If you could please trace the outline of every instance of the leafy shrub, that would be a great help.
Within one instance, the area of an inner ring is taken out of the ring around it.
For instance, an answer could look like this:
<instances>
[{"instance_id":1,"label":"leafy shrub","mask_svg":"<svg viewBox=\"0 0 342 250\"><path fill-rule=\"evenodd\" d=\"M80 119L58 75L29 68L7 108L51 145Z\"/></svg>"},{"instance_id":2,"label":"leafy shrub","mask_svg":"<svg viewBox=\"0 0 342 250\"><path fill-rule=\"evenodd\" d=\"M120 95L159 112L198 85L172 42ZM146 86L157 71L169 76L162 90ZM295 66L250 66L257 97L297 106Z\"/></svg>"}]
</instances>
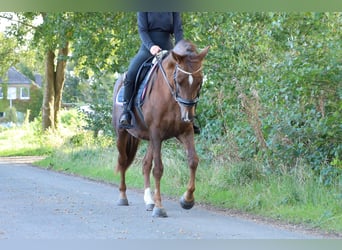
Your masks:
<instances>
[{"instance_id":1,"label":"leafy shrub","mask_svg":"<svg viewBox=\"0 0 342 250\"><path fill-rule=\"evenodd\" d=\"M6 112L5 121L8 122L17 123L18 121L17 111L15 107L10 107L6 109L5 114Z\"/></svg>"},{"instance_id":2,"label":"leafy shrub","mask_svg":"<svg viewBox=\"0 0 342 250\"><path fill-rule=\"evenodd\" d=\"M86 128L91 130L94 132L94 136L97 137L101 132L106 135L113 135L113 129L111 123L112 117L112 113L111 115L112 107L110 102L110 104L106 102L100 100L96 103L94 103L90 105L90 106L93 111L94 112L88 113L86 115L86 121L87 123Z\"/></svg>"},{"instance_id":3,"label":"leafy shrub","mask_svg":"<svg viewBox=\"0 0 342 250\"><path fill-rule=\"evenodd\" d=\"M92 102L89 106L91 111L86 113L85 119L87 123L86 128L93 131L96 138L100 133L111 136L113 135L113 129L111 124L112 118L112 104L113 86L114 80L112 77L105 75L96 80L95 84L92 87L91 94L92 98Z\"/></svg>"},{"instance_id":4,"label":"leafy shrub","mask_svg":"<svg viewBox=\"0 0 342 250\"><path fill-rule=\"evenodd\" d=\"M76 109L72 109L68 110L62 110L60 113L60 120L63 125L67 127L76 128L81 128L85 125L85 121L84 114Z\"/></svg>"},{"instance_id":5,"label":"leafy shrub","mask_svg":"<svg viewBox=\"0 0 342 250\"><path fill-rule=\"evenodd\" d=\"M88 141L89 143L89 138L87 138L87 136L83 133L79 133L81 134L76 134L71 137L70 140L69 140L72 145L79 146L87 145Z\"/></svg>"}]
</instances>

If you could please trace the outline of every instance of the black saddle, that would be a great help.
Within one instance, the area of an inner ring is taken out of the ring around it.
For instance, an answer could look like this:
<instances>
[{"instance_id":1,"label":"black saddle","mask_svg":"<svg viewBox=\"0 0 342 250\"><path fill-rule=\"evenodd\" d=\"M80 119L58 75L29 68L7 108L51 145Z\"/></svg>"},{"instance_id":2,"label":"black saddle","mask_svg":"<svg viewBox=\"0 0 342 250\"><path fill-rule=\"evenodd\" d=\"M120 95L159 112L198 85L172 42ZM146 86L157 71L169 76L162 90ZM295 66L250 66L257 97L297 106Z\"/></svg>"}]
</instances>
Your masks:
<instances>
[{"instance_id":1,"label":"black saddle","mask_svg":"<svg viewBox=\"0 0 342 250\"><path fill-rule=\"evenodd\" d=\"M161 60L152 55L151 57L144 61L142 65L139 68L135 81L135 86L133 96L133 102L136 107L140 107L143 105L145 97L147 87L152 74L155 70L156 69L158 64L157 60ZM117 96L116 102L119 104L122 104L124 100L123 96L124 92L124 85L122 85ZM163 51L162 58L162 59L166 57L167 53Z\"/></svg>"}]
</instances>

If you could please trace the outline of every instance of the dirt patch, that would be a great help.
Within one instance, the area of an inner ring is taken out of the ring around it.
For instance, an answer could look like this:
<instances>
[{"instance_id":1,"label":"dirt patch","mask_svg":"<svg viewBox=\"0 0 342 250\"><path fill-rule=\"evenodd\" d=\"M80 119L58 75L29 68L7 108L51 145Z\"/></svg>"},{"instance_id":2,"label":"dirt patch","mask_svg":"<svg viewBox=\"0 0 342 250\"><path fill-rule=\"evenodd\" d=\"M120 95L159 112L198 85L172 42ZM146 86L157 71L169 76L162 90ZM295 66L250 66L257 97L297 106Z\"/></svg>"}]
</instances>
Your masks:
<instances>
[{"instance_id":1,"label":"dirt patch","mask_svg":"<svg viewBox=\"0 0 342 250\"><path fill-rule=\"evenodd\" d=\"M47 156L15 156L11 157L0 157L0 163L26 163L31 164L37 161L44 159Z\"/></svg>"}]
</instances>

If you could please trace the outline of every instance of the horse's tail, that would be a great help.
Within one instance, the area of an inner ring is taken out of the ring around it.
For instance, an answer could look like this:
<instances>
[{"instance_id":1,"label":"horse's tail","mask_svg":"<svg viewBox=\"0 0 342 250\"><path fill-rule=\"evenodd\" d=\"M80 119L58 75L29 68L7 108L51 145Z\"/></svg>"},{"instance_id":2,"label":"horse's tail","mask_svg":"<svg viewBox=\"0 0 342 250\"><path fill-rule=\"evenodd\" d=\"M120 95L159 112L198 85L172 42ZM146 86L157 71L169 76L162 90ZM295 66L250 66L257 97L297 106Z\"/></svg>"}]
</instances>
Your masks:
<instances>
[{"instance_id":1,"label":"horse's tail","mask_svg":"<svg viewBox=\"0 0 342 250\"><path fill-rule=\"evenodd\" d=\"M128 137L126 147L127 162L128 166L131 165L135 157L137 150L137 149L139 145L140 139L137 138L129 134L128 133Z\"/></svg>"},{"instance_id":2,"label":"horse's tail","mask_svg":"<svg viewBox=\"0 0 342 250\"><path fill-rule=\"evenodd\" d=\"M136 155L140 140L140 139L137 138L131 135L126 131L122 131L118 134L117 143L117 147L119 152L118 163L116 167L116 172L120 172L120 171L128 169L128 168L132 163Z\"/></svg>"}]
</instances>

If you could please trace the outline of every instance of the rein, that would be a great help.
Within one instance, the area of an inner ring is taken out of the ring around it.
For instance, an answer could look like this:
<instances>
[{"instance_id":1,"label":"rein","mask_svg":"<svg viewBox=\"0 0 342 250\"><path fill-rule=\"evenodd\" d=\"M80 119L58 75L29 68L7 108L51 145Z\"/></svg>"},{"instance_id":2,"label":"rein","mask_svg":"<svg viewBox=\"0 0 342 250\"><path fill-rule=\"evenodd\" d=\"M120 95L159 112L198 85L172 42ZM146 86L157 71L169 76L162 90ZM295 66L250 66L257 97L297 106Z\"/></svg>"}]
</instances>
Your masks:
<instances>
[{"instance_id":1,"label":"rein","mask_svg":"<svg viewBox=\"0 0 342 250\"><path fill-rule=\"evenodd\" d=\"M182 68L181 69L177 63L175 69L173 76L174 74L174 81L176 88L176 90L175 91L167 77L166 73L163 67L161 61L163 60L158 60L158 64L160 69L161 69L163 76L169 88L172 95L178 104L182 104L182 105L191 107L197 104L199 100L199 96L198 96L194 99L191 100L183 98L180 96L179 95L179 84L177 80L177 72L180 71L185 74L189 75L189 83L192 84L193 80L192 74L198 73L201 69L202 71L202 65L200 68L193 72L192 73L184 70Z\"/></svg>"}]
</instances>

